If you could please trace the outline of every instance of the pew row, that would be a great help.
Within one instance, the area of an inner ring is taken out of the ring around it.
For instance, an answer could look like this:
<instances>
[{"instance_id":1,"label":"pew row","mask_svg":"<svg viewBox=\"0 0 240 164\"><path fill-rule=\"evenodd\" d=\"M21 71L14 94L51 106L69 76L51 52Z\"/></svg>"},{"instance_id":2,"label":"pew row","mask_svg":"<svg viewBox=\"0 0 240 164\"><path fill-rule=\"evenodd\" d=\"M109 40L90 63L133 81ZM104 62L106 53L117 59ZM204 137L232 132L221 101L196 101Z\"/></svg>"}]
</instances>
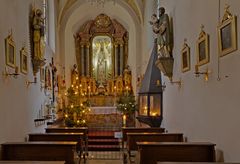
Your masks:
<instances>
[{"instance_id":1,"label":"pew row","mask_svg":"<svg viewBox=\"0 0 240 164\"><path fill-rule=\"evenodd\" d=\"M137 161L141 164L156 164L158 160L159 161L163 161L165 162L169 161L174 162L215 162L215 144L211 143L199 142L137 142L138 148L138 157Z\"/></svg>"},{"instance_id":2,"label":"pew row","mask_svg":"<svg viewBox=\"0 0 240 164\"><path fill-rule=\"evenodd\" d=\"M183 134L181 133L127 133L127 150L129 158L129 159L133 156L135 155L132 155L132 152L137 151L138 148L137 143L138 142L183 142Z\"/></svg>"},{"instance_id":3,"label":"pew row","mask_svg":"<svg viewBox=\"0 0 240 164\"><path fill-rule=\"evenodd\" d=\"M49 128L45 128L45 132L48 133L83 133L83 138L84 146L83 144L84 152L85 150L87 154L88 152L88 128L86 127L53 127Z\"/></svg>"},{"instance_id":4,"label":"pew row","mask_svg":"<svg viewBox=\"0 0 240 164\"><path fill-rule=\"evenodd\" d=\"M79 158L81 159L82 151L83 151L82 148L83 144L82 143L84 135L83 133L32 133L28 135L28 141L68 141L77 142L76 149L78 153ZM85 161L85 156L83 153L83 155Z\"/></svg>"},{"instance_id":5,"label":"pew row","mask_svg":"<svg viewBox=\"0 0 240 164\"><path fill-rule=\"evenodd\" d=\"M0 159L0 164L63 164L66 162L62 161L1 161Z\"/></svg>"},{"instance_id":6,"label":"pew row","mask_svg":"<svg viewBox=\"0 0 240 164\"><path fill-rule=\"evenodd\" d=\"M127 139L127 133L143 133L145 132L148 133L146 132L151 133L162 133L166 130L163 128L144 128L128 127L122 127L122 146L123 150L125 148L124 143L126 143Z\"/></svg>"},{"instance_id":7,"label":"pew row","mask_svg":"<svg viewBox=\"0 0 240 164\"><path fill-rule=\"evenodd\" d=\"M2 144L2 160L20 160L27 161L25 160L36 161L64 161L68 164L74 164L74 161L76 152L76 148L77 142L7 142Z\"/></svg>"},{"instance_id":8,"label":"pew row","mask_svg":"<svg viewBox=\"0 0 240 164\"><path fill-rule=\"evenodd\" d=\"M228 163L224 162L157 162L157 164L240 164L239 162L237 163L233 162L235 163L230 163L226 162Z\"/></svg>"}]
</instances>

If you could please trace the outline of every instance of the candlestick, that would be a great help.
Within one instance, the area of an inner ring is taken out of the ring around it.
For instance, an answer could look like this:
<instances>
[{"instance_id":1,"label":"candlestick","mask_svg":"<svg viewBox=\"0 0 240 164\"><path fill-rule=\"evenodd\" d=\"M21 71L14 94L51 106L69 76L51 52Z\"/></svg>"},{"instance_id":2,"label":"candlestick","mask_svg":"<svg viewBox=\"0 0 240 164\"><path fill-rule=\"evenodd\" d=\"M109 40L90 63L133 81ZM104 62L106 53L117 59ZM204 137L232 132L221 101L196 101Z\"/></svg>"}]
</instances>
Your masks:
<instances>
[{"instance_id":1,"label":"candlestick","mask_svg":"<svg viewBox=\"0 0 240 164\"><path fill-rule=\"evenodd\" d=\"M195 72L198 73L199 72L198 65L195 65Z\"/></svg>"}]
</instances>

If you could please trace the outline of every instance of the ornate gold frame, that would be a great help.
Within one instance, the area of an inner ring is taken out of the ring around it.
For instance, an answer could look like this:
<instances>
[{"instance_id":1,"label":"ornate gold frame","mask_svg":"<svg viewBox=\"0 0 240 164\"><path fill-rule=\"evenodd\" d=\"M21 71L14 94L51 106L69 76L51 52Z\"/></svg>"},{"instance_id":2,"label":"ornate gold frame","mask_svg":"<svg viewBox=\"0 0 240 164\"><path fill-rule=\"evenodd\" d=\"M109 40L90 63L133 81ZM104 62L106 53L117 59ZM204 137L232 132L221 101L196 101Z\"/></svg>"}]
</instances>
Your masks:
<instances>
[{"instance_id":1,"label":"ornate gold frame","mask_svg":"<svg viewBox=\"0 0 240 164\"><path fill-rule=\"evenodd\" d=\"M181 69L183 73L189 71L190 69L190 47L187 45L186 40L185 38L183 47L181 51L181 62L182 60L181 65ZM185 68L184 66L184 60L185 62L184 57L186 57L187 64L186 62L187 66ZM186 56L183 55L187 54L186 55Z\"/></svg>"},{"instance_id":2,"label":"ornate gold frame","mask_svg":"<svg viewBox=\"0 0 240 164\"><path fill-rule=\"evenodd\" d=\"M201 29L201 31L199 35L199 37L196 43L196 47L197 61L197 65L200 66L205 64L209 62L210 58L209 51L209 35L205 33L204 29L203 31L204 26L202 24ZM202 44L204 45L201 45Z\"/></svg>"},{"instance_id":3,"label":"ornate gold frame","mask_svg":"<svg viewBox=\"0 0 240 164\"><path fill-rule=\"evenodd\" d=\"M5 39L5 51L6 65L11 66L9 67L15 68L16 66L16 56L15 43L13 39L12 32L11 32L9 36Z\"/></svg>"},{"instance_id":4,"label":"ornate gold frame","mask_svg":"<svg viewBox=\"0 0 240 164\"><path fill-rule=\"evenodd\" d=\"M28 61L27 52L25 47L23 47L20 51L20 71L25 74L29 73L28 72Z\"/></svg>"},{"instance_id":5,"label":"ornate gold frame","mask_svg":"<svg viewBox=\"0 0 240 164\"><path fill-rule=\"evenodd\" d=\"M228 4L225 8L225 12L222 21L220 23L217 28L218 34L218 40L219 56L221 57L226 55L236 50L237 50L237 35L236 20L236 16L231 14L229 11L229 6ZM229 35L225 36L223 36L223 30L227 28L229 25L230 27L230 36ZM224 44L225 39L230 39L231 43L230 41L231 45L228 47L224 48L223 44ZM229 37L230 38L223 38L225 37Z\"/></svg>"}]
</instances>

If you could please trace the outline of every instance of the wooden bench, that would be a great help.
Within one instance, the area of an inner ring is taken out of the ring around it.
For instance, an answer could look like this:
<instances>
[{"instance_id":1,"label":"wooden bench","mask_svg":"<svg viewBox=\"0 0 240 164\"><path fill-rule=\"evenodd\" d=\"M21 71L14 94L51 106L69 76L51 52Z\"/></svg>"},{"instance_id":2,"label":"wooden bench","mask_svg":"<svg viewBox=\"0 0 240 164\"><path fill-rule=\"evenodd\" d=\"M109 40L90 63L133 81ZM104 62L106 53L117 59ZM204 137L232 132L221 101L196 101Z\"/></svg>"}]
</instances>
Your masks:
<instances>
[{"instance_id":1,"label":"wooden bench","mask_svg":"<svg viewBox=\"0 0 240 164\"><path fill-rule=\"evenodd\" d=\"M42 161L64 161L68 164L74 164L74 156L76 152L76 148L77 142L8 142L2 144L2 160L20 160L27 161L25 160Z\"/></svg>"},{"instance_id":2,"label":"wooden bench","mask_svg":"<svg viewBox=\"0 0 240 164\"><path fill-rule=\"evenodd\" d=\"M138 148L137 143L138 142L157 142L183 142L183 134L181 133L127 133L127 151L129 156L129 160L132 155L131 154L132 151L137 151Z\"/></svg>"},{"instance_id":3,"label":"wooden bench","mask_svg":"<svg viewBox=\"0 0 240 164\"><path fill-rule=\"evenodd\" d=\"M81 160L82 150L82 143L84 134L82 133L32 133L28 135L28 141L68 141L77 142L76 149ZM85 155L83 155L84 159L85 161Z\"/></svg>"},{"instance_id":4,"label":"wooden bench","mask_svg":"<svg viewBox=\"0 0 240 164\"><path fill-rule=\"evenodd\" d=\"M137 142L138 147L139 159L138 159L140 164L156 164L157 161L161 161L168 162L166 161L177 162L215 162L215 144L210 143L194 142Z\"/></svg>"},{"instance_id":5,"label":"wooden bench","mask_svg":"<svg viewBox=\"0 0 240 164\"><path fill-rule=\"evenodd\" d=\"M193 164L193 162L157 162L157 164ZM219 162L194 162L194 164L233 164L233 163ZM240 164L240 162L236 163L234 161L234 164Z\"/></svg>"},{"instance_id":6,"label":"wooden bench","mask_svg":"<svg viewBox=\"0 0 240 164\"><path fill-rule=\"evenodd\" d=\"M0 159L0 164L63 164L66 162L62 161L1 161Z\"/></svg>"},{"instance_id":7,"label":"wooden bench","mask_svg":"<svg viewBox=\"0 0 240 164\"><path fill-rule=\"evenodd\" d=\"M50 128L46 128L45 131L47 133L83 133L84 149L88 154L88 128L86 127L76 127L78 128L72 127L52 127Z\"/></svg>"},{"instance_id":8,"label":"wooden bench","mask_svg":"<svg viewBox=\"0 0 240 164\"><path fill-rule=\"evenodd\" d=\"M127 140L127 133L143 133L145 132L148 133L146 132L151 133L162 133L166 130L163 128L144 128L128 127L122 127L122 146L123 150L125 148L124 144Z\"/></svg>"}]
</instances>

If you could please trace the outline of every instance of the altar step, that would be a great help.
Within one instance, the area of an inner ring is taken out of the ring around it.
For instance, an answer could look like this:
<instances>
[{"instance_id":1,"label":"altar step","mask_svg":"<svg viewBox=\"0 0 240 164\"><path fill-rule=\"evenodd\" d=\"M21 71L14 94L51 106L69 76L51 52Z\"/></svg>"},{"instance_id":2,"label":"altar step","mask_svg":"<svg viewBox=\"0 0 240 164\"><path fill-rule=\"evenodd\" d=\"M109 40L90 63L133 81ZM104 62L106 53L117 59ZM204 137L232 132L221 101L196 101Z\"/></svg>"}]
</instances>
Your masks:
<instances>
[{"instance_id":1,"label":"altar step","mask_svg":"<svg viewBox=\"0 0 240 164\"><path fill-rule=\"evenodd\" d=\"M120 151L120 141L114 137L114 131L90 131L88 135L88 151Z\"/></svg>"}]
</instances>

